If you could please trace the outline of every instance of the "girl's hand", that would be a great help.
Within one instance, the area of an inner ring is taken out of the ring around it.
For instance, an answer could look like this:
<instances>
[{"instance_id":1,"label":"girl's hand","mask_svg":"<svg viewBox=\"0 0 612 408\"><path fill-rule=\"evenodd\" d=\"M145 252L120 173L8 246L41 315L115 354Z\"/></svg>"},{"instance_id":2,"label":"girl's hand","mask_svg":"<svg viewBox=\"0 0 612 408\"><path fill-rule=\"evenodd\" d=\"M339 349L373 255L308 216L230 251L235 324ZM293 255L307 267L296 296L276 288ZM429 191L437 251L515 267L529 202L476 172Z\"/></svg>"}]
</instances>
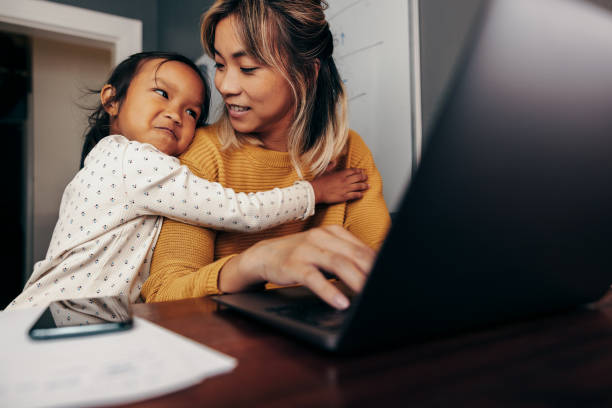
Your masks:
<instances>
[{"instance_id":1,"label":"girl's hand","mask_svg":"<svg viewBox=\"0 0 612 408\"><path fill-rule=\"evenodd\" d=\"M314 191L316 203L323 203L332 204L360 198L363 196L363 191L367 190L370 186L366 183L367 177L365 170L352 168L335 171L327 171L311 182Z\"/></svg>"},{"instance_id":2,"label":"girl's hand","mask_svg":"<svg viewBox=\"0 0 612 408\"><path fill-rule=\"evenodd\" d=\"M307 231L279 238L261 241L226 263L219 275L219 289L224 292L235 292L247 289L252 285L264 282L270 282L280 285L302 284L310 289L327 303L338 309L346 309L349 305L348 299L323 275L322 271L333 274L355 292L361 292L376 255L374 251L341 226L333 225L315 228Z\"/></svg>"}]
</instances>

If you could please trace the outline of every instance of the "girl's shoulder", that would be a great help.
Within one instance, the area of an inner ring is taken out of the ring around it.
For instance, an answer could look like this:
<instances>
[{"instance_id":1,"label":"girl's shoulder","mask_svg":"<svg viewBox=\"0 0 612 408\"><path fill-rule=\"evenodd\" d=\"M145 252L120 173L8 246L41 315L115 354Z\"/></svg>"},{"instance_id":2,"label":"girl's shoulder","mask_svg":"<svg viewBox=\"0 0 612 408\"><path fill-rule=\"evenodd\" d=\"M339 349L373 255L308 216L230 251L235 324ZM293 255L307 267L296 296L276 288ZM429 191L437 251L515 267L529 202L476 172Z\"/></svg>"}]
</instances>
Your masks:
<instances>
[{"instance_id":1,"label":"girl's shoulder","mask_svg":"<svg viewBox=\"0 0 612 408\"><path fill-rule=\"evenodd\" d=\"M172 161L177 161L177 159L160 151L158 148L149 143L145 143L134 140L128 140L125 136L116 134L105 137L99 144L103 141L105 142L108 148L121 152L127 156L131 157L134 156L138 156L155 155L167 158Z\"/></svg>"},{"instance_id":2,"label":"girl's shoulder","mask_svg":"<svg viewBox=\"0 0 612 408\"><path fill-rule=\"evenodd\" d=\"M125 148L130 142L126 137L118 134L116 134L103 137L94 147L91 152L97 154L101 152L118 151L124 150Z\"/></svg>"},{"instance_id":3,"label":"girl's shoulder","mask_svg":"<svg viewBox=\"0 0 612 408\"><path fill-rule=\"evenodd\" d=\"M161 152L151 144L132 141L122 135L114 134L102 138L92 149L86 158L84 164L86 167L94 162L99 162L102 160L106 162L110 160L116 161L120 164L125 160L131 159L143 156L143 157L156 155L166 157L166 156L172 161L179 161L175 158L167 155Z\"/></svg>"},{"instance_id":4,"label":"girl's shoulder","mask_svg":"<svg viewBox=\"0 0 612 408\"><path fill-rule=\"evenodd\" d=\"M120 135L110 135L101 139L91 150L86 157L84 162L84 166L86 166L94 160L98 161L98 160L119 154L119 152L125 149L125 147L129 141L124 136Z\"/></svg>"},{"instance_id":5,"label":"girl's shoulder","mask_svg":"<svg viewBox=\"0 0 612 408\"><path fill-rule=\"evenodd\" d=\"M100 140L96 146L98 145L102 145L113 146L116 148L120 148L126 145L130 142L129 141L125 136L118 134L115 134L107 136Z\"/></svg>"}]
</instances>

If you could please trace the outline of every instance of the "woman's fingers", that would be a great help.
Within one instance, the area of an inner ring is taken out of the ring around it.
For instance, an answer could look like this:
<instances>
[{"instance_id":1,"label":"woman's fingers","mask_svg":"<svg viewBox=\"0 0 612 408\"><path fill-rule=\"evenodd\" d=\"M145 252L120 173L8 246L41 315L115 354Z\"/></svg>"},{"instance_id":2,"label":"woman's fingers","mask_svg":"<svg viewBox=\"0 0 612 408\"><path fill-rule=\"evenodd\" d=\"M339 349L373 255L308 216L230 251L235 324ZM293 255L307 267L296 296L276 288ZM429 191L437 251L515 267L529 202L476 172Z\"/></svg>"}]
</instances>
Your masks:
<instances>
[{"instance_id":1,"label":"woman's fingers","mask_svg":"<svg viewBox=\"0 0 612 408\"><path fill-rule=\"evenodd\" d=\"M328 280L327 280L317 268L313 266L305 266L301 273L303 278L302 281L303 285L307 287L318 296L333 307L341 310L345 309L350 305L349 301L343 293L338 289Z\"/></svg>"},{"instance_id":2,"label":"woman's fingers","mask_svg":"<svg viewBox=\"0 0 612 408\"><path fill-rule=\"evenodd\" d=\"M351 289L356 292L360 292L365 284L366 278L366 274L349 258L336 252L319 248L319 253L314 263L317 268L324 271L332 273L346 284Z\"/></svg>"},{"instance_id":3,"label":"woman's fingers","mask_svg":"<svg viewBox=\"0 0 612 408\"><path fill-rule=\"evenodd\" d=\"M307 254L318 274L314 275L313 269L308 269L308 275L304 277L304 284L310 288L327 302L338 308L342 308L338 302L344 296L335 286L328 282L324 285L319 279L326 280L319 270L331 273L344 282L348 287L357 292L362 290L370 270L376 257L376 253L352 234L340 226L335 225L315 229L308 231L311 233L309 250L313 252ZM313 288L313 283L307 284L306 279L319 285Z\"/></svg>"},{"instance_id":4,"label":"woman's fingers","mask_svg":"<svg viewBox=\"0 0 612 408\"><path fill-rule=\"evenodd\" d=\"M342 254L352 260L359 268L360 272L368 275L376 258L376 252L365 244L346 229L338 225L330 225L318 229L337 238L333 240L326 240L322 238L319 242L324 243L326 249Z\"/></svg>"},{"instance_id":5,"label":"woman's fingers","mask_svg":"<svg viewBox=\"0 0 612 408\"><path fill-rule=\"evenodd\" d=\"M342 309L348 305L348 301L342 293L324 277L322 271L330 273L346 283L348 287L357 292L362 290L376 255L374 251L349 232L340 226L335 225L316 228L300 233L280 238L262 241L250 248L242 254L240 263L243 277L251 283L258 279L282 285L293 284L303 284L332 306Z\"/></svg>"}]
</instances>

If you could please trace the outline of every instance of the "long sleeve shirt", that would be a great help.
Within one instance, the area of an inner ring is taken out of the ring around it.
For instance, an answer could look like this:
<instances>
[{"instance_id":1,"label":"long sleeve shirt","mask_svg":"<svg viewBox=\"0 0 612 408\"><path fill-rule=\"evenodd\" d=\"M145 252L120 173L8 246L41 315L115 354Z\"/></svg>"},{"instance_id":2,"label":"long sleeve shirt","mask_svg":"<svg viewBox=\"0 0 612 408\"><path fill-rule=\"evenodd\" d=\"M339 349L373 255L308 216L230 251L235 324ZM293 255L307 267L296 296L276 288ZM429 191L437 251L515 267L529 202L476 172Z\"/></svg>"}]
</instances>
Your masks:
<instances>
[{"instance_id":1,"label":"long sleeve shirt","mask_svg":"<svg viewBox=\"0 0 612 408\"><path fill-rule=\"evenodd\" d=\"M119 135L112 135L101 140L86 158L84 166L67 186L63 194L57 223L45 258L35 264L34 270L23 291L6 309L42 305L58 299L122 295L127 295L131 303L139 300L141 287L149 274L150 262L162 224L163 217L196 225L225 230L242 232L259 231L284 223L310 217L314 212L314 193L310 183L303 181L255 193L238 193L219 184L196 176L176 158L162 153L151 145L129 140Z\"/></svg>"}]
</instances>

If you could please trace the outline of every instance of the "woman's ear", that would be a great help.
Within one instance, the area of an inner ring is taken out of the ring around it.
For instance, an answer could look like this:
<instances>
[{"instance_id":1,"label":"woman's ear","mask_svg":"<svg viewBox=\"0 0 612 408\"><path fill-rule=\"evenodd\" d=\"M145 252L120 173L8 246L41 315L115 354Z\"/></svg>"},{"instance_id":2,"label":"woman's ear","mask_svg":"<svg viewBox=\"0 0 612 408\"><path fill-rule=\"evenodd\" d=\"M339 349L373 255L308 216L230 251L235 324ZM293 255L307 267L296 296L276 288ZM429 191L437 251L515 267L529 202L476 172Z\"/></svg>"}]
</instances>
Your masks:
<instances>
[{"instance_id":1,"label":"woman's ear","mask_svg":"<svg viewBox=\"0 0 612 408\"><path fill-rule=\"evenodd\" d=\"M118 115L118 102L115 100L113 100L115 96L115 88L109 84L105 84L101 90L100 95L101 103L105 111L112 117Z\"/></svg>"},{"instance_id":2,"label":"woman's ear","mask_svg":"<svg viewBox=\"0 0 612 408\"><path fill-rule=\"evenodd\" d=\"M319 58L315 58L314 64L315 72L315 83L317 82L318 78L319 71L320 69L321 63Z\"/></svg>"}]
</instances>

